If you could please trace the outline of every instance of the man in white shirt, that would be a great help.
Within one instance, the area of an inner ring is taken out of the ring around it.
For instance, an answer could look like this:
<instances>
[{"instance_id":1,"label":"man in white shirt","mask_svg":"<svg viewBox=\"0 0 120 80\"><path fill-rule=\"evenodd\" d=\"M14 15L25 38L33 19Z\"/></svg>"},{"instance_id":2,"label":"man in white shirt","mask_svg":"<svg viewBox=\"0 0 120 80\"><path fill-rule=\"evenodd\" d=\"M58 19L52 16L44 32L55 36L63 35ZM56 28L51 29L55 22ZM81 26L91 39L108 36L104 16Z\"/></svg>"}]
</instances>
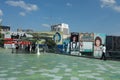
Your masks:
<instances>
[{"instance_id":1,"label":"man in white shirt","mask_svg":"<svg viewBox=\"0 0 120 80\"><path fill-rule=\"evenodd\" d=\"M106 48L104 44L102 47L102 57L100 59L106 60Z\"/></svg>"}]
</instances>

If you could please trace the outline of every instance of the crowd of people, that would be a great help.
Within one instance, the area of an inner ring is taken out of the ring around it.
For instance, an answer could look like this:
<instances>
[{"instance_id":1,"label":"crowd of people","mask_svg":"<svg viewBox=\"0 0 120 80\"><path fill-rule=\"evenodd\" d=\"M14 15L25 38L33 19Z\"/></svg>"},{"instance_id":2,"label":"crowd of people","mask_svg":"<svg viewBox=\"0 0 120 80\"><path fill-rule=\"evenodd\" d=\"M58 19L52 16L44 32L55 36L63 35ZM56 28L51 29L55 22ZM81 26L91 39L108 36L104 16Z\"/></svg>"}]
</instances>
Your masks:
<instances>
[{"instance_id":1,"label":"crowd of people","mask_svg":"<svg viewBox=\"0 0 120 80\"><path fill-rule=\"evenodd\" d=\"M35 52L36 45L34 44L36 43L31 44L27 44L25 45L12 42L11 46L12 48L12 53L17 53L22 51L22 52L26 51L24 52L30 52L28 53Z\"/></svg>"},{"instance_id":2,"label":"crowd of people","mask_svg":"<svg viewBox=\"0 0 120 80\"><path fill-rule=\"evenodd\" d=\"M36 53L37 51L37 44L34 43L28 44L25 45L13 42L12 42L11 46L12 50L12 53L24 52L31 53ZM44 44L42 47L38 46L40 48L40 52L43 52L44 53L48 51L48 48L47 44Z\"/></svg>"}]
</instances>

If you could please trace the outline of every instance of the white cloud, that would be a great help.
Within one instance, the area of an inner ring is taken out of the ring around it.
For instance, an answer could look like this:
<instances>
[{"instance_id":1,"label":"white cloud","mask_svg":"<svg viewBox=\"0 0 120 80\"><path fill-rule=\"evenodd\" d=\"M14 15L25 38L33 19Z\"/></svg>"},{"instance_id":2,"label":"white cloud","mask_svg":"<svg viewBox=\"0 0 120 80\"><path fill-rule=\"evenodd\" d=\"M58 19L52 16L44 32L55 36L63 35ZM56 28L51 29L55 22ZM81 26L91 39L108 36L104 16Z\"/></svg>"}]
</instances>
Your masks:
<instances>
[{"instance_id":1,"label":"white cloud","mask_svg":"<svg viewBox=\"0 0 120 80\"><path fill-rule=\"evenodd\" d=\"M114 6L114 8L113 9L119 12L120 12L120 6Z\"/></svg>"},{"instance_id":2,"label":"white cloud","mask_svg":"<svg viewBox=\"0 0 120 80\"><path fill-rule=\"evenodd\" d=\"M116 3L116 1L114 0L99 0L101 1L103 5L112 5Z\"/></svg>"},{"instance_id":3,"label":"white cloud","mask_svg":"<svg viewBox=\"0 0 120 80\"><path fill-rule=\"evenodd\" d=\"M25 16L27 14L23 12L18 13L22 16Z\"/></svg>"},{"instance_id":4,"label":"white cloud","mask_svg":"<svg viewBox=\"0 0 120 80\"><path fill-rule=\"evenodd\" d=\"M48 24L42 24L43 27L45 27L49 28L51 26Z\"/></svg>"},{"instance_id":5,"label":"white cloud","mask_svg":"<svg viewBox=\"0 0 120 80\"><path fill-rule=\"evenodd\" d=\"M3 16L3 12L0 8L0 16Z\"/></svg>"},{"instance_id":6,"label":"white cloud","mask_svg":"<svg viewBox=\"0 0 120 80\"><path fill-rule=\"evenodd\" d=\"M38 9L37 5L33 4L28 4L23 1L6 1L7 4L13 6L22 8L26 10L27 11L34 11Z\"/></svg>"},{"instance_id":7,"label":"white cloud","mask_svg":"<svg viewBox=\"0 0 120 80\"><path fill-rule=\"evenodd\" d=\"M120 12L120 7L117 3L116 0L99 0L102 2L101 7L101 8L108 7L118 12Z\"/></svg>"},{"instance_id":8,"label":"white cloud","mask_svg":"<svg viewBox=\"0 0 120 80\"><path fill-rule=\"evenodd\" d=\"M67 4L66 2L66 6L72 6L72 4L68 2Z\"/></svg>"},{"instance_id":9,"label":"white cloud","mask_svg":"<svg viewBox=\"0 0 120 80\"><path fill-rule=\"evenodd\" d=\"M21 13L20 11L20 15L24 16L23 15L25 16L25 12L29 12L38 10L38 6L34 4L24 3L26 2L19 0L21 1L12 1L8 0L7 2L6 0L6 4L10 5L11 6L22 8L22 9L26 11L23 13L24 12Z\"/></svg>"}]
</instances>

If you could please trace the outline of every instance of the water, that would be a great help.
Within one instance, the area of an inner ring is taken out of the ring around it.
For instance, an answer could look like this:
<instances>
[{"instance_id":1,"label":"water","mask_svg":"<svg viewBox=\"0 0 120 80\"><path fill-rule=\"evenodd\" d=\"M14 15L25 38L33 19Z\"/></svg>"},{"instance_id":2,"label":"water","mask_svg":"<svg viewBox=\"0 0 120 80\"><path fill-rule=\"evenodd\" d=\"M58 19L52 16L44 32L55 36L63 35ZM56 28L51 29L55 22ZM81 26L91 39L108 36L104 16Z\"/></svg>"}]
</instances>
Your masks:
<instances>
[{"instance_id":1,"label":"water","mask_svg":"<svg viewBox=\"0 0 120 80\"><path fill-rule=\"evenodd\" d=\"M120 62L118 61L101 61L103 60L85 58L72 56L62 55L50 53L40 53L42 54L38 56L37 54L28 54L24 53L20 54L13 54L12 55L11 50L7 49L9 50L0 49L0 80L120 80Z\"/></svg>"}]
</instances>

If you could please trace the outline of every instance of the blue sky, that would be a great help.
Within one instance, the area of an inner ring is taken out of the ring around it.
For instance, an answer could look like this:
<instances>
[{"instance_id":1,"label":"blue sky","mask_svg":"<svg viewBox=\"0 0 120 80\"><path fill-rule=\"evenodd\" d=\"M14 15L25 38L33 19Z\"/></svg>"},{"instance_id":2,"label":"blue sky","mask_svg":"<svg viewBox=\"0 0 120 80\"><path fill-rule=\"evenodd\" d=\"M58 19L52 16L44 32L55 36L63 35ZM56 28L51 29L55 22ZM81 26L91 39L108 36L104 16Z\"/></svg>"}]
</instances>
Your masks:
<instances>
[{"instance_id":1,"label":"blue sky","mask_svg":"<svg viewBox=\"0 0 120 80\"><path fill-rule=\"evenodd\" d=\"M72 32L94 32L99 33L116 34L120 34L120 0L0 0L0 21L2 21L2 25L9 25L11 26L11 30L15 30L20 27L20 28L27 29L29 28L34 30L35 31L49 31L50 29L50 25L54 24L65 23L69 25L71 33Z\"/></svg>"}]
</instances>

